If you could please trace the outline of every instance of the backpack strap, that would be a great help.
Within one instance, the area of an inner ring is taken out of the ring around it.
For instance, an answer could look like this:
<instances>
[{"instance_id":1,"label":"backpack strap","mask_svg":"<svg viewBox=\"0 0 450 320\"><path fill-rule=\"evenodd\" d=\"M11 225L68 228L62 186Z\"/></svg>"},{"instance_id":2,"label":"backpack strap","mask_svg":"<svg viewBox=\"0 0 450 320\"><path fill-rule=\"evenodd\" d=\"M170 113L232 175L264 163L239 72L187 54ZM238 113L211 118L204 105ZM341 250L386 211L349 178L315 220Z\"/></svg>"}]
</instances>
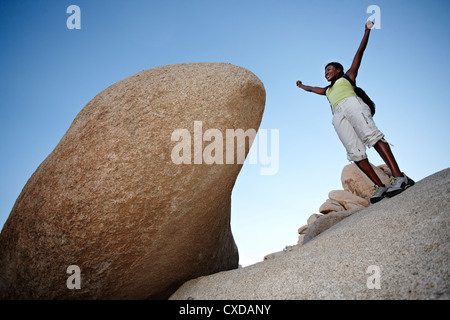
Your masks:
<instances>
[{"instance_id":1,"label":"backpack strap","mask_svg":"<svg viewBox=\"0 0 450 320\"><path fill-rule=\"evenodd\" d=\"M350 82L352 86L356 87L356 83L348 76L347 76L345 73L342 77L349 81Z\"/></svg>"}]
</instances>

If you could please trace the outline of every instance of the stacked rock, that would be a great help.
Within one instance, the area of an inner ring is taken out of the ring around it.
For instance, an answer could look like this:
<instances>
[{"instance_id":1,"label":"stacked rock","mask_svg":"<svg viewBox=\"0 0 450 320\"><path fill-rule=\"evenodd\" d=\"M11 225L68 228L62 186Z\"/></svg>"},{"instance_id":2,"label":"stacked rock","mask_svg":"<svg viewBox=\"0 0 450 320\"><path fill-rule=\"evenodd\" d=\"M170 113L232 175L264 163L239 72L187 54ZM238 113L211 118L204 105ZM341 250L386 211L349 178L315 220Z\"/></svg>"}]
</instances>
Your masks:
<instances>
[{"instance_id":1,"label":"stacked rock","mask_svg":"<svg viewBox=\"0 0 450 320\"><path fill-rule=\"evenodd\" d=\"M346 217L368 206L373 193L373 182L353 163L344 167L341 174L341 182L344 190L334 190L329 192L327 200L320 206L319 210L320 214L314 213L308 219L306 224L298 229L299 237L297 246L301 245L310 240L313 236L317 235L341 220ZM377 174L383 182L387 183L391 174L389 168L385 165L375 166L371 164ZM313 231L308 229L319 219L321 219L321 227L316 226ZM329 216L326 223L323 220L324 217L332 213L337 213Z\"/></svg>"}]
</instances>

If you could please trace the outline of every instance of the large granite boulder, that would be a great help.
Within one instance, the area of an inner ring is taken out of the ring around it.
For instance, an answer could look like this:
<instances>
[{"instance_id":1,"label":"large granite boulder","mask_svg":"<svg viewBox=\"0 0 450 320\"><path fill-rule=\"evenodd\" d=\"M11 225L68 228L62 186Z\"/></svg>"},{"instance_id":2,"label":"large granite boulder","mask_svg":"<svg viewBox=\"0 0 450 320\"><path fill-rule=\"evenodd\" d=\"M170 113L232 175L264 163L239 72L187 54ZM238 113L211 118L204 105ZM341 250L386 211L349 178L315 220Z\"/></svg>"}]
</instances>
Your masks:
<instances>
[{"instance_id":1,"label":"large granite boulder","mask_svg":"<svg viewBox=\"0 0 450 320\"><path fill-rule=\"evenodd\" d=\"M192 278L238 267L238 253L230 228L230 195L242 163L230 158L239 154L238 147L230 151L225 135L228 129L258 130L265 104L265 90L260 80L248 70L230 64L214 63L194 63L158 67L140 72L112 85L100 93L81 110L60 142L30 178L17 200L0 236L0 297L10 299L166 299L180 284ZM221 165L219 154L228 161ZM232 157L225 157L225 145ZM243 153L248 152L248 142Z\"/></svg>"}]
</instances>

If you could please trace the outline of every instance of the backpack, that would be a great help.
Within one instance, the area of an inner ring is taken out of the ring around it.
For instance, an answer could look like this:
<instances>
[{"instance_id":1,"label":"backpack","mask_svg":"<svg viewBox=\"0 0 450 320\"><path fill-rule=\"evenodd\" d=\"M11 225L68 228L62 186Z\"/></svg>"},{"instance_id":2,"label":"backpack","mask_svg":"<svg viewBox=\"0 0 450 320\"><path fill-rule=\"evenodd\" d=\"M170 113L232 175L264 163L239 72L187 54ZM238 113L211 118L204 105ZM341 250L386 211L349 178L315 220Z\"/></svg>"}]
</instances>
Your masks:
<instances>
[{"instance_id":1,"label":"backpack","mask_svg":"<svg viewBox=\"0 0 450 320\"><path fill-rule=\"evenodd\" d=\"M371 115L374 116L375 112L375 104L369 97L365 92L364 90L359 87L357 87L354 81L349 78L345 73L342 77L343 77L348 80L355 89L354 90L358 97L360 97L369 107L371 111Z\"/></svg>"}]
</instances>

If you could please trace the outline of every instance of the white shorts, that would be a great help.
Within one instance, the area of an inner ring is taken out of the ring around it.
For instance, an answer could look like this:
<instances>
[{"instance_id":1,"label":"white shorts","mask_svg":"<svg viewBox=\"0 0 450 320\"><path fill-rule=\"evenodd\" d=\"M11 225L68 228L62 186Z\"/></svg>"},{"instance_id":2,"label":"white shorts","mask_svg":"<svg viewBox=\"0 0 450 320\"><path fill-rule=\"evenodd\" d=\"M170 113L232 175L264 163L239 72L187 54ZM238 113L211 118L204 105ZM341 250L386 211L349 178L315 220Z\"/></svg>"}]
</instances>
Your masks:
<instances>
[{"instance_id":1,"label":"white shorts","mask_svg":"<svg viewBox=\"0 0 450 320\"><path fill-rule=\"evenodd\" d=\"M365 104L361 98L354 96L343 99L337 104L333 111L333 118L332 123L337 133L347 152L347 157L349 161L357 162L367 158L366 151L366 147L371 147L384 138L384 134L377 128L372 118L370 108Z\"/></svg>"}]
</instances>

